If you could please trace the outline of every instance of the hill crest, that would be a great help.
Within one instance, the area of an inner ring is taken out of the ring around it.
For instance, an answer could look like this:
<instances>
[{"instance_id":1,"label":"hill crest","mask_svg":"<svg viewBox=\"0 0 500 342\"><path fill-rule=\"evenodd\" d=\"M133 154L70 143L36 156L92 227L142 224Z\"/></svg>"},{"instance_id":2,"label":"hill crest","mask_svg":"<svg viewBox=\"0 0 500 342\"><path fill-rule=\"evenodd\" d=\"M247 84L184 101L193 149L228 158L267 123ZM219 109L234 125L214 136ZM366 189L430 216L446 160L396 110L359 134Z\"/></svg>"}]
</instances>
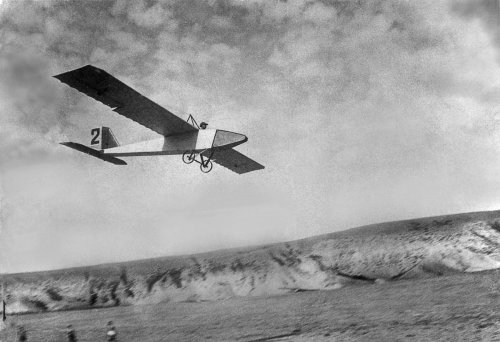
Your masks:
<instances>
[{"instance_id":1,"label":"hill crest","mask_svg":"<svg viewBox=\"0 0 500 342\"><path fill-rule=\"evenodd\" d=\"M76 309L123 305L135 305L168 301L194 301L217 300L235 296L252 296L273 295L294 291L333 289L358 283L372 283L441 275L451 272L472 272L500 268L500 211L488 211L423 218L375 224L283 243L216 251L192 255L175 256L40 272L2 275L9 313Z\"/></svg>"}]
</instances>

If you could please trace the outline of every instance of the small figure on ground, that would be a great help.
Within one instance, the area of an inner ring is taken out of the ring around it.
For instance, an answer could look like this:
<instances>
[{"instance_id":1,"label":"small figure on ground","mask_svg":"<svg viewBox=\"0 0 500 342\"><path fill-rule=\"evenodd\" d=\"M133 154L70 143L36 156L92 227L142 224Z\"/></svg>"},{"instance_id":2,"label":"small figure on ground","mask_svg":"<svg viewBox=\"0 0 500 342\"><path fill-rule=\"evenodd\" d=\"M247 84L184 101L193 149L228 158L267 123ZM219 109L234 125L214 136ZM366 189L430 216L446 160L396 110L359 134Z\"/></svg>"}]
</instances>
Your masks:
<instances>
[{"instance_id":1,"label":"small figure on ground","mask_svg":"<svg viewBox=\"0 0 500 342\"><path fill-rule=\"evenodd\" d=\"M67 338L69 342L77 342L77 339L75 330L71 324L67 326L66 333Z\"/></svg>"},{"instance_id":2,"label":"small figure on ground","mask_svg":"<svg viewBox=\"0 0 500 342\"><path fill-rule=\"evenodd\" d=\"M2 300L2 321L6 321L6 304L5 300Z\"/></svg>"},{"instance_id":3,"label":"small figure on ground","mask_svg":"<svg viewBox=\"0 0 500 342\"><path fill-rule=\"evenodd\" d=\"M26 342L28 340L27 337L27 332L24 326L19 326L17 331L18 341L21 342Z\"/></svg>"},{"instance_id":4,"label":"small figure on ground","mask_svg":"<svg viewBox=\"0 0 500 342\"><path fill-rule=\"evenodd\" d=\"M112 321L109 321L107 324L107 334L106 332L107 341L117 341L117 335L116 330L114 326Z\"/></svg>"}]
</instances>

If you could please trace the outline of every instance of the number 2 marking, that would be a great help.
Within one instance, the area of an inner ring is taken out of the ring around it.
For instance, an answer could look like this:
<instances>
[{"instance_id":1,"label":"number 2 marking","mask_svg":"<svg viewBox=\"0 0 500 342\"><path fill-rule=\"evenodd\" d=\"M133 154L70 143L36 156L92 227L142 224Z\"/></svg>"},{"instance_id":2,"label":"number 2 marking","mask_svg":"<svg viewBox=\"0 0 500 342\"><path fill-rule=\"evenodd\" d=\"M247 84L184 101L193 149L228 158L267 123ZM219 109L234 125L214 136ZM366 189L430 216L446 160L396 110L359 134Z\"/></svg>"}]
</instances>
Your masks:
<instances>
[{"instance_id":1,"label":"number 2 marking","mask_svg":"<svg viewBox=\"0 0 500 342\"><path fill-rule=\"evenodd\" d=\"M98 139L100 134L100 130L99 128L95 128L91 130L91 135L94 137L91 140L91 145L99 144L99 140Z\"/></svg>"}]
</instances>

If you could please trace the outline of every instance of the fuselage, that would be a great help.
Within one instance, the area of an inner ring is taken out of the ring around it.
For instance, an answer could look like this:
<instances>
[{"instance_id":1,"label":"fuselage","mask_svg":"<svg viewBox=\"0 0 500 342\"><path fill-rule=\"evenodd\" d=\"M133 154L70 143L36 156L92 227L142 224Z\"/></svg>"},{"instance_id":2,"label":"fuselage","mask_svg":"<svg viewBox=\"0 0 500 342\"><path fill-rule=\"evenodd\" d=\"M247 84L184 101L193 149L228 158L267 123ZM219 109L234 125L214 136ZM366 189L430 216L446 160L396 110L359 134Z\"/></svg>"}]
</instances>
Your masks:
<instances>
[{"instance_id":1,"label":"fuselage","mask_svg":"<svg viewBox=\"0 0 500 342\"><path fill-rule=\"evenodd\" d=\"M112 156L137 156L160 155L167 155L182 154L186 152L190 152L199 153L209 149L218 150L231 148L241 144L248 140L245 135L228 131L213 129L201 129L193 132L184 133L151 140L105 149L101 153Z\"/></svg>"}]
</instances>

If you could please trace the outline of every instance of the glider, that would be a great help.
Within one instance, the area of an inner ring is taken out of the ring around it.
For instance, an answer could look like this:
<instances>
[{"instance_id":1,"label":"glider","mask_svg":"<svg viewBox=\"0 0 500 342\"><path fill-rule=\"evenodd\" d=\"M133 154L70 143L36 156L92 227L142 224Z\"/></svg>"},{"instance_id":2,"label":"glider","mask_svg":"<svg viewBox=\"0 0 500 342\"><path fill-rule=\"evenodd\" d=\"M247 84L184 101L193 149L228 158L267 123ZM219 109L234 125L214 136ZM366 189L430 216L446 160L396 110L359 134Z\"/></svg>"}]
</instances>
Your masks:
<instances>
[{"instance_id":1,"label":"glider","mask_svg":"<svg viewBox=\"0 0 500 342\"><path fill-rule=\"evenodd\" d=\"M191 115L185 121L159 105L145 97L105 71L90 65L54 76L58 80L104 104L111 107L113 111L130 119L160 134L162 138L125 145L120 145L108 126L91 129L91 142L89 146L74 142L65 142L61 144L105 161L118 165L126 165L125 161L116 157L150 156L157 155L182 155L182 160L188 164L195 162L199 163L202 172L207 173L211 171L213 166L212 161L239 174L264 169L262 165L233 149L236 146L244 143L248 140L245 135L233 132L217 129L207 129L207 124L203 122L199 125Z\"/></svg>"}]
</instances>

